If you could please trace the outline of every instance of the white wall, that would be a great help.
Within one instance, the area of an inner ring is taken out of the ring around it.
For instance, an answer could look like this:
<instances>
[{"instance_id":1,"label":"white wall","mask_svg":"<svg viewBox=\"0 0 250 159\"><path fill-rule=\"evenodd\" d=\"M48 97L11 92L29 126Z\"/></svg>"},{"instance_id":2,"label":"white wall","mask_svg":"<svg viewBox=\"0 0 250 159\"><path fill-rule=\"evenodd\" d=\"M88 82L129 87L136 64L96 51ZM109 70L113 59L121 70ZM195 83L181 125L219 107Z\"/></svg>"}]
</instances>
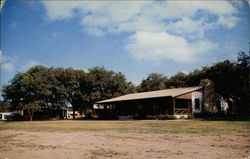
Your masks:
<instances>
[{"instance_id":1,"label":"white wall","mask_svg":"<svg viewBox=\"0 0 250 159\"><path fill-rule=\"evenodd\" d=\"M0 112L1 116L0 114L1 117L0 120L7 120L5 117L13 112Z\"/></svg>"},{"instance_id":2,"label":"white wall","mask_svg":"<svg viewBox=\"0 0 250 159\"><path fill-rule=\"evenodd\" d=\"M221 111L225 112L229 109L228 102L226 101L222 98L221 97L220 103L221 107Z\"/></svg>"},{"instance_id":3,"label":"white wall","mask_svg":"<svg viewBox=\"0 0 250 159\"><path fill-rule=\"evenodd\" d=\"M192 113L201 113L202 111L202 99L203 101L202 96L202 92L196 91L194 92L192 92ZM200 106L199 109L195 109L195 99L198 98L200 100L199 105Z\"/></svg>"}]
</instances>

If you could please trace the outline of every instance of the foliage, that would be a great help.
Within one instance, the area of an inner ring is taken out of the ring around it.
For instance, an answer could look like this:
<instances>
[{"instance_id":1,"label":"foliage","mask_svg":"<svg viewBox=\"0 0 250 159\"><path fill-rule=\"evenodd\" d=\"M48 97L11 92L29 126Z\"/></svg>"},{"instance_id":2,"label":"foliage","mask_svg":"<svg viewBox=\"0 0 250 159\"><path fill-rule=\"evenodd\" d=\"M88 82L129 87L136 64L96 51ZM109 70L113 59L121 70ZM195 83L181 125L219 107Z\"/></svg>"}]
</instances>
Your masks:
<instances>
[{"instance_id":1,"label":"foliage","mask_svg":"<svg viewBox=\"0 0 250 159\"><path fill-rule=\"evenodd\" d=\"M134 91L134 87L131 82L126 82L125 76L121 73L116 73L112 71L107 70L102 67L95 67L90 69L88 73L78 69L66 68L49 68L41 66L36 66L31 68L26 72L16 74L10 82L10 84L3 87L3 96L6 101L11 101L11 109L24 109L23 105L33 108L35 101L40 101L40 106L42 110L51 116L53 110L65 106L69 103L73 106L73 110L79 110L83 111L92 107L93 103L97 101L114 97L130 93Z\"/></svg>"},{"instance_id":2,"label":"foliage","mask_svg":"<svg viewBox=\"0 0 250 159\"><path fill-rule=\"evenodd\" d=\"M188 118L186 119L193 119L194 117L194 115L192 114L188 114Z\"/></svg>"},{"instance_id":3,"label":"foliage","mask_svg":"<svg viewBox=\"0 0 250 159\"><path fill-rule=\"evenodd\" d=\"M152 73L150 74L149 74L147 78L143 80L142 81L139 87L138 86L138 91L140 92L151 91L165 89L166 87L167 77L163 76L162 74Z\"/></svg>"},{"instance_id":4,"label":"foliage","mask_svg":"<svg viewBox=\"0 0 250 159\"><path fill-rule=\"evenodd\" d=\"M170 78L166 83L167 87L170 88L183 87L187 86L187 76L186 74L182 72L178 72L178 73Z\"/></svg>"},{"instance_id":5,"label":"foliage","mask_svg":"<svg viewBox=\"0 0 250 159\"><path fill-rule=\"evenodd\" d=\"M155 115L151 117L153 118L151 119L162 120L173 120L178 119L173 115Z\"/></svg>"},{"instance_id":6,"label":"foliage","mask_svg":"<svg viewBox=\"0 0 250 159\"><path fill-rule=\"evenodd\" d=\"M177 119L174 115L170 115L166 114L162 115L139 115L137 114L133 116L134 119L141 120L145 119L156 120L173 120Z\"/></svg>"},{"instance_id":7,"label":"foliage","mask_svg":"<svg viewBox=\"0 0 250 159\"><path fill-rule=\"evenodd\" d=\"M121 73L116 73L112 71L107 70L102 67L95 67L90 69L89 68L89 72L85 78L81 82L81 92L86 95L85 96L88 100L88 106L91 107L94 103L94 102L119 96L129 93L134 92L134 87L131 82L126 82L126 80L125 76Z\"/></svg>"},{"instance_id":8,"label":"foliage","mask_svg":"<svg viewBox=\"0 0 250 159\"><path fill-rule=\"evenodd\" d=\"M10 102L0 101L0 112L9 112L10 110Z\"/></svg>"}]
</instances>

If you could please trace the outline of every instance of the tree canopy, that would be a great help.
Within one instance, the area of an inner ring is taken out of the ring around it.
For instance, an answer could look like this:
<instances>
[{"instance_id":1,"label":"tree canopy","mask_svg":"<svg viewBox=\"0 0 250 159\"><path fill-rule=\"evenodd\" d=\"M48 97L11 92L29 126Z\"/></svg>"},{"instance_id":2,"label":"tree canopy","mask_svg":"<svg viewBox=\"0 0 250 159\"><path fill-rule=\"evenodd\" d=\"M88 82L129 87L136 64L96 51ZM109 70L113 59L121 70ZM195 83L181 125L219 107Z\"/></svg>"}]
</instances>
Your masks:
<instances>
[{"instance_id":1,"label":"tree canopy","mask_svg":"<svg viewBox=\"0 0 250 159\"><path fill-rule=\"evenodd\" d=\"M38 106L42 109L55 109L59 107L64 106L68 103L71 103L73 110L80 110L82 111L92 107L94 102L126 94L134 91L134 87L131 82L126 82L125 76L121 73L116 73L112 71L107 70L102 67L96 67L89 69L89 73L82 70L69 68L49 68L42 66L36 66L31 68L26 72L16 74L10 82L10 84L3 87L3 96L5 101L10 101L12 109L22 109L32 113L39 110Z\"/></svg>"},{"instance_id":2,"label":"tree canopy","mask_svg":"<svg viewBox=\"0 0 250 159\"><path fill-rule=\"evenodd\" d=\"M147 78L143 80L142 81L139 87L138 86L138 91L140 92L151 91L163 89L167 88L166 87L166 82L168 81L167 77L163 76L165 75L154 73L150 73L152 74L149 74Z\"/></svg>"}]
</instances>

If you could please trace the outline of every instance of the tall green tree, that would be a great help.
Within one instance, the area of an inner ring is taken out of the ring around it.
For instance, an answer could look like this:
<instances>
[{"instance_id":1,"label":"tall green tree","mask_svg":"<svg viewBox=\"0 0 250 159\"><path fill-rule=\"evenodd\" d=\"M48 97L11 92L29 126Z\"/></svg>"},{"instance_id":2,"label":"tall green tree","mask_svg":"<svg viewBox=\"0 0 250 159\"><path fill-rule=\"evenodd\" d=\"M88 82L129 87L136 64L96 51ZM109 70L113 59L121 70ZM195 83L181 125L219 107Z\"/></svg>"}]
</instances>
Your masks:
<instances>
[{"instance_id":1,"label":"tall green tree","mask_svg":"<svg viewBox=\"0 0 250 159\"><path fill-rule=\"evenodd\" d=\"M33 119L34 112L38 112L42 110L40 105L42 104L41 101L37 100L38 101L32 101L28 103L23 105L23 110L27 112L29 116L30 121L34 120Z\"/></svg>"},{"instance_id":2,"label":"tall green tree","mask_svg":"<svg viewBox=\"0 0 250 159\"><path fill-rule=\"evenodd\" d=\"M81 82L81 89L83 96L88 98L88 106L91 107L93 106L94 102L114 97L122 95L129 93L134 92L134 87L131 82L127 82L125 76L121 73L116 73L112 71L106 69L102 67L94 67L90 69L89 68L89 72Z\"/></svg>"},{"instance_id":3,"label":"tall green tree","mask_svg":"<svg viewBox=\"0 0 250 159\"><path fill-rule=\"evenodd\" d=\"M3 91L3 95L4 99L10 102L11 102L12 109L16 110L17 109L21 109L27 111L29 114L30 119L32 120L33 116L33 112L37 111L41 109L41 105L45 102L41 99L42 90L41 83L41 78L35 74L34 75L34 70L30 70L31 72L20 73L15 76L12 80L10 85L4 86ZM39 101L39 105L37 101ZM42 67L38 68L41 69L41 68Z\"/></svg>"},{"instance_id":4,"label":"tall green tree","mask_svg":"<svg viewBox=\"0 0 250 159\"><path fill-rule=\"evenodd\" d=\"M65 100L62 102L69 102L72 104L73 110L73 119L75 119L75 111L78 110L83 110L84 108L84 104L86 104L86 102L80 90L80 80L84 78L85 74L86 73L82 70L77 70L70 68L65 69L61 68L56 68L55 71L55 75L61 85L62 85L64 94L61 94L61 97Z\"/></svg>"},{"instance_id":5,"label":"tall green tree","mask_svg":"<svg viewBox=\"0 0 250 159\"><path fill-rule=\"evenodd\" d=\"M9 112L11 109L10 102L4 101L0 101L0 112Z\"/></svg>"},{"instance_id":6,"label":"tall green tree","mask_svg":"<svg viewBox=\"0 0 250 159\"><path fill-rule=\"evenodd\" d=\"M139 93L140 92L151 91L157 90L164 89L166 88L166 83L168 79L164 75L156 73L153 73L149 74L147 78L143 80L142 81L138 88Z\"/></svg>"},{"instance_id":7,"label":"tall green tree","mask_svg":"<svg viewBox=\"0 0 250 159\"><path fill-rule=\"evenodd\" d=\"M187 81L188 78L186 74L182 72L178 72L177 74L169 78L170 79L166 82L166 86L169 88L183 87L188 86Z\"/></svg>"}]
</instances>

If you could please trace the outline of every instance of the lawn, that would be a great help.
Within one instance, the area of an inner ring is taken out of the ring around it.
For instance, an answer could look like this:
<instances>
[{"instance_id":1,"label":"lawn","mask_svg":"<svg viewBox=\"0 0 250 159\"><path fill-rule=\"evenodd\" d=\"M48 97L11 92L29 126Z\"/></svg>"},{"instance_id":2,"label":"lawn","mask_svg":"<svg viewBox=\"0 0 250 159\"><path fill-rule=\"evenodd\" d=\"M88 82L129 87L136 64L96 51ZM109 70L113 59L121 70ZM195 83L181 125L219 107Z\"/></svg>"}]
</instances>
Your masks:
<instances>
[{"instance_id":1,"label":"lawn","mask_svg":"<svg viewBox=\"0 0 250 159\"><path fill-rule=\"evenodd\" d=\"M0 137L1 141L0 148L0 159L5 158L51 158L66 158L129 158L172 158L174 157L181 158L248 158L250 150L250 121L212 121L190 120L173 120L169 121L163 120L144 120L122 121L101 121L63 120L61 121L44 121L22 122L10 122L0 123Z\"/></svg>"},{"instance_id":2,"label":"lawn","mask_svg":"<svg viewBox=\"0 0 250 159\"><path fill-rule=\"evenodd\" d=\"M250 132L250 122L246 121L208 121L186 120L173 120L169 121L159 120L149 120L127 121L85 121L77 120L79 121L67 120L62 120L60 121L44 121L22 122L8 122L0 124L0 130L14 130L37 131L63 131L67 132L76 131L117 131L121 132L150 133L196 133L204 135L207 134L217 134L231 132L237 132L245 134Z\"/></svg>"}]
</instances>

